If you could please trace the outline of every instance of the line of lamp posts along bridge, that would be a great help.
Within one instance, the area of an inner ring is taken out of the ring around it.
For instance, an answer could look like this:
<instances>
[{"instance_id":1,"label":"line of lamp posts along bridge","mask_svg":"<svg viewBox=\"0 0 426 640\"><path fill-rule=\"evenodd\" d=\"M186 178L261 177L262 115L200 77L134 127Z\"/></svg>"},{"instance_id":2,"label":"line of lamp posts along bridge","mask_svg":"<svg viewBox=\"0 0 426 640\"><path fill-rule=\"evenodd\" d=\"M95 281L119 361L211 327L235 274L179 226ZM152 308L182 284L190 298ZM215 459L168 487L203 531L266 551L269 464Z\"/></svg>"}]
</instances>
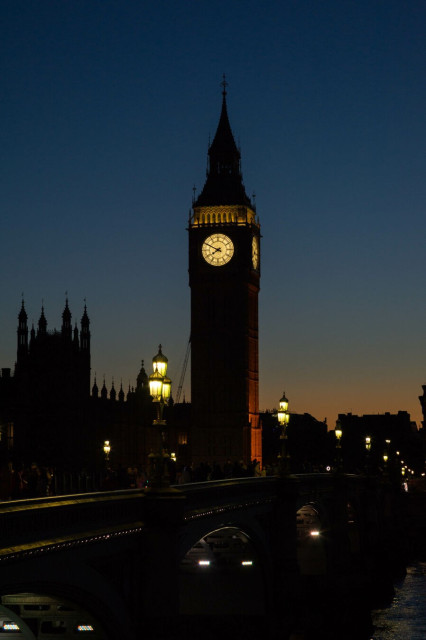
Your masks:
<instances>
[{"instance_id":1,"label":"line of lamp posts along bridge","mask_svg":"<svg viewBox=\"0 0 426 640\"><path fill-rule=\"evenodd\" d=\"M157 427L161 434L161 443L156 451L149 454L149 464L147 478L142 477L142 482L135 482L132 486L142 485L150 490L163 489L170 486L170 466L176 464L176 454L168 452L167 431L167 425L163 417L164 407L168 405L171 397L171 389L172 381L167 375L168 360L162 353L160 344L159 352L153 359L153 373L148 377L150 395L156 407L156 418L153 422L153 426ZM277 418L280 429L280 452L277 457L277 464L267 471L283 476L288 475L291 471L291 460L288 449L288 439L287 430L291 416L288 411L289 402L284 392L279 402L279 409L273 416ZM379 466L372 467L371 460L372 437L368 435L365 438L365 466L363 470L365 474L381 473L384 479L389 479L389 469L391 449L391 439L385 439L383 451ZM401 459L400 451L394 451L393 477L407 490L409 481L416 473ZM218 475L209 475L206 479L215 479L245 475L268 475L266 469L261 470L260 465L255 463L248 468L241 464L233 466L233 471L229 468L224 470ZM335 453L334 466L328 466L322 471L338 473L343 473L343 465L341 441L343 433L340 421L338 419L334 430L335 442ZM177 485L192 481L192 471L187 468L172 477ZM111 440L105 440L103 444L103 450L106 468L110 466ZM206 465L209 470L213 471L210 466ZM426 476L422 471L421 476Z\"/></svg>"}]
</instances>

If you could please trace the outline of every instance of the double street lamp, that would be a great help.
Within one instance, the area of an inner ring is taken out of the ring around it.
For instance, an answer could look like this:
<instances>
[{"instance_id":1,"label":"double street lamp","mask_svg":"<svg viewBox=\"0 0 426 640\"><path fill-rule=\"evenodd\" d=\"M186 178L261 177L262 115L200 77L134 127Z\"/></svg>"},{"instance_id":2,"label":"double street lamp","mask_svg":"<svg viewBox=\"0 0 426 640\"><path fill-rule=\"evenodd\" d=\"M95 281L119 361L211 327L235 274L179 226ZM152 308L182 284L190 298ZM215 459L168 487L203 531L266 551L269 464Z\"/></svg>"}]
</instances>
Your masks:
<instances>
[{"instance_id":1,"label":"double street lamp","mask_svg":"<svg viewBox=\"0 0 426 640\"><path fill-rule=\"evenodd\" d=\"M160 429L161 439L156 434L156 441L155 450L149 454L150 465L149 474L149 487L156 490L169 487L169 483L168 462L170 457L168 451L167 427L166 422L163 418L164 406L168 405L171 397L171 380L167 376L168 359L162 352L162 347L160 343L158 353L153 358L153 372L149 377L149 390L153 401L156 406L156 418L153 422L153 426Z\"/></svg>"},{"instance_id":2,"label":"double street lamp","mask_svg":"<svg viewBox=\"0 0 426 640\"><path fill-rule=\"evenodd\" d=\"M279 402L279 409L277 413L278 421L281 427L281 432L280 437L281 443L280 466L280 474L284 475L288 474L290 470L288 449L287 444L287 428L289 421L288 404L289 404L284 392L282 397Z\"/></svg>"}]
</instances>

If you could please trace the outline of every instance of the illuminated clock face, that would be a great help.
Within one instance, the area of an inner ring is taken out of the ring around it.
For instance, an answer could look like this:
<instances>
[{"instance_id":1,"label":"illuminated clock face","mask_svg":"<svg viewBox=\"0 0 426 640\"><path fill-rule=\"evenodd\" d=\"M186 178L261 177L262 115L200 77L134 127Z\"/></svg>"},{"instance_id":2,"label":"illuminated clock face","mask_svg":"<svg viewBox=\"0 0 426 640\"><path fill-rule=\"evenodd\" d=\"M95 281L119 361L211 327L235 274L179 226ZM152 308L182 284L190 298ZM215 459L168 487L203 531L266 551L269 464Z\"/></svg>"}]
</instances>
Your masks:
<instances>
[{"instance_id":1,"label":"illuminated clock face","mask_svg":"<svg viewBox=\"0 0 426 640\"><path fill-rule=\"evenodd\" d=\"M252 260L253 268L257 270L259 266L259 244L257 236L253 236L252 241Z\"/></svg>"},{"instance_id":2,"label":"illuminated clock face","mask_svg":"<svg viewBox=\"0 0 426 640\"><path fill-rule=\"evenodd\" d=\"M207 262L213 266L222 266L230 261L234 253L234 246L232 240L227 236L221 233L217 233L207 237L203 243L202 248L202 255Z\"/></svg>"}]
</instances>

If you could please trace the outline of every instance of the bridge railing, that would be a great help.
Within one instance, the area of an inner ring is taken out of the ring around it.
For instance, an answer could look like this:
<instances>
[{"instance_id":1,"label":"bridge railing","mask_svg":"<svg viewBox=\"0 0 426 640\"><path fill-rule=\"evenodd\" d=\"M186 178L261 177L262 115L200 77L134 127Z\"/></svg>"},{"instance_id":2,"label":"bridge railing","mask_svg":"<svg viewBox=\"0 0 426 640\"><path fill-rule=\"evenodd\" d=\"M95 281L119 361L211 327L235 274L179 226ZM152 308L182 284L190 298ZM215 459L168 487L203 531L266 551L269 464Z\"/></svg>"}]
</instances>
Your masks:
<instances>
[{"instance_id":1,"label":"bridge railing","mask_svg":"<svg viewBox=\"0 0 426 640\"><path fill-rule=\"evenodd\" d=\"M103 530L108 531L131 525L142 526L142 502L144 498L143 492L134 489L129 490L40 498L12 501L0 503L0 556L10 554L24 546L27 551L34 547L40 546L41 540L45 546L54 541L65 543L77 536L93 536L102 534Z\"/></svg>"}]
</instances>

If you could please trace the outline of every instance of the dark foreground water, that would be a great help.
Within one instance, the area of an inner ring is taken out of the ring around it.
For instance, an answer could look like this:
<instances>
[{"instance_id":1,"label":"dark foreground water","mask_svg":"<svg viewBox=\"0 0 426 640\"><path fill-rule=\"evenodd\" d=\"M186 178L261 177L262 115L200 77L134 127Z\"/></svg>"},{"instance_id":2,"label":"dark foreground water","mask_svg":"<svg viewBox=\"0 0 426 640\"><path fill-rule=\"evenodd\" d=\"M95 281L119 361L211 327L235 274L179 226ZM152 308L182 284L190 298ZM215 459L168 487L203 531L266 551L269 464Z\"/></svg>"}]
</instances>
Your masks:
<instances>
[{"instance_id":1,"label":"dark foreground water","mask_svg":"<svg viewBox=\"0 0 426 640\"><path fill-rule=\"evenodd\" d=\"M418 562L408 567L406 577L395 585L395 596L389 608L373 611L373 624L375 628L372 640L426 640L426 562Z\"/></svg>"}]
</instances>

